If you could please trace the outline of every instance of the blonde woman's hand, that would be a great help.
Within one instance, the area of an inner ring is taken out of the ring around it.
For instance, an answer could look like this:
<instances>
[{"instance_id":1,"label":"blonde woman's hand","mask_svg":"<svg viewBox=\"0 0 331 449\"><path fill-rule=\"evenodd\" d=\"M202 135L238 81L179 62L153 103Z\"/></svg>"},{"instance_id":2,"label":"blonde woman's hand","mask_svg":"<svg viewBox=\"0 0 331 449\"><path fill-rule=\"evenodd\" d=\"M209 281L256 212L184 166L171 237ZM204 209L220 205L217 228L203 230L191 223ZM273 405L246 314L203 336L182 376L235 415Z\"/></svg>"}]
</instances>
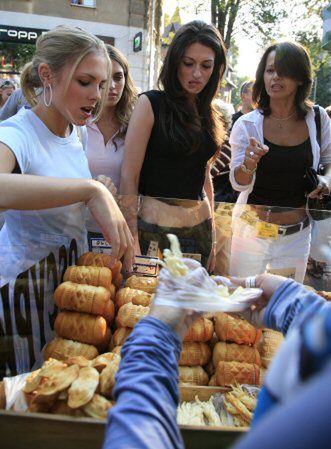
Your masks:
<instances>
[{"instance_id":1,"label":"blonde woman's hand","mask_svg":"<svg viewBox=\"0 0 331 449\"><path fill-rule=\"evenodd\" d=\"M111 178L106 176L107 175L100 175L96 177L95 180L101 182L109 191L114 197L116 197L117 191L117 189L113 183Z\"/></svg>"},{"instance_id":2,"label":"blonde woman's hand","mask_svg":"<svg viewBox=\"0 0 331 449\"><path fill-rule=\"evenodd\" d=\"M128 271L132 271L132 265L134 258L134 241L128 226L114 198L109 191L106 186L99 182L95 181L91 181L93 185L92 193L86 203L87 206L100 227L104 237L112 246L112 265L124 255L124 269Z\"/></svg>"}]
</instances>

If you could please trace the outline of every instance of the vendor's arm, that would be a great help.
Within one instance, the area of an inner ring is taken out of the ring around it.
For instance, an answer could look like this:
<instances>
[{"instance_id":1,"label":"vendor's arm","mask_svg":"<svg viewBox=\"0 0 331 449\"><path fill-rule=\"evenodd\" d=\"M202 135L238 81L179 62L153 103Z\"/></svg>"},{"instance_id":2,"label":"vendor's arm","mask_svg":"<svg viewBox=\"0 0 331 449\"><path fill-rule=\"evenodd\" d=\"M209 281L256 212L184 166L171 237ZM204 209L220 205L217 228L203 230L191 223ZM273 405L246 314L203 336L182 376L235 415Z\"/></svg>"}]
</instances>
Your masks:
<instances>
[{"instance_id":1,"label":"vendor's arm","mask_svg":"<svg viewBox=\"0 0 331 449\"><path fill-rule=\"evenodd\" d=\"M140 174L154 122L154 116L151 104L146 95L141 95L139 98L131 117L126 135L124 157L121 173L120 194L123 195L121 201L122 209L128 224L136 243L138 242L137 216L138 202L138 191Z\"/></svg>"},{"instance_id":2,"label":"vendor's arm","mask_svg":"<svg viewBox=\"0 0 331 449\"><path fill-rule=\"evenodd\" d=\"M61 207L80 202L85 203L98 223L107 241L111 242L113 251L113 259L120 258L125 254L126 265L130 267L133 256L133 241L126 222L113 197L104 185L94 180L86 179L55 178L51 177L17 174L12 174L16 164L16 159L14 154L8 146L0 143L0 209L33 210Z\"/></svg>"},{"instance_id":3,"label":"vendor's arm","mask_svg":"<svg viewBox=\"0 0 331 449\"><path fill-rule=\"evenodd\" d=\"M177 421L177 407L179 402L178 371L178 360L181 349L180 338L170 325L153 316L149 316L138 323L133 332L123 347L121 354L122 359L114 391L116 406L110 410L105 440L103 449L150 449L154 447L158 449L180 449L184 447ZM168 314L162 312L163 317Z\"/></svg>"},{"instance_id":4,"label":"vendor's arm","mask_svg":"<svg viewBox=\"0 0 331 449\"><path fill-rule=\"evenodd\" d=\"M328 306L328 303L320 296L313 292L308 290L302 285L292 280L288 279L283 282L273 295L268 304L264 313L264 322L266 327L280 331L285 335L291 329L299 326L319 311Z\"/></svg>"}]
</instances>

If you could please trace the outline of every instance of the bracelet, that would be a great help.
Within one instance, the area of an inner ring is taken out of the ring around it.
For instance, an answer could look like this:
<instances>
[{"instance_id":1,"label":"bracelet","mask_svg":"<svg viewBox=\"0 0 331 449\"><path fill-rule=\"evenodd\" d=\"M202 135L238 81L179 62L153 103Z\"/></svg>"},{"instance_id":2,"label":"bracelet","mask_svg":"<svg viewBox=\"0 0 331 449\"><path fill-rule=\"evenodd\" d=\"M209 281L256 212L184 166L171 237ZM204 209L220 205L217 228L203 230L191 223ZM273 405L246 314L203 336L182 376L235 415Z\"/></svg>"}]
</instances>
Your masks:
<instances>
[{"instance_id":1,"label":"bracelet","mask_svg":"<svg viewBox=\"0 0 331 449\"><path fill-rule=\"evenodd\" d=\"M256 164L255 168L251 169L247 168L245 164L243 162L240 167L245 174L249 174L249 175L253 174L256 170L257 169L257 165Z\"/></svg>"}]
</instances>

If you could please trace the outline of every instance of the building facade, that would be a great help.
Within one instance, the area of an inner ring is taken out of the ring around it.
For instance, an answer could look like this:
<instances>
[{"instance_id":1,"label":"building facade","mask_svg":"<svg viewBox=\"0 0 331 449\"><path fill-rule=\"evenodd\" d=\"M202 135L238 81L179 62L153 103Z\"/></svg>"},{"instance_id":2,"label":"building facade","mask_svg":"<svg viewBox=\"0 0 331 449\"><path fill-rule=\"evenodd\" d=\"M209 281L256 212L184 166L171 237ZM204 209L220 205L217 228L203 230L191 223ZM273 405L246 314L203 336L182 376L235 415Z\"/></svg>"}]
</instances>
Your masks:
<instances>
[{"instance_id":1,"label":"building facade","mask_svg":"<svg viewBox=\"0 0 331 449\"><path fill-rule=\"evenodd\" d=\"M22 0L0 0L0 51L2 42L34 43L38 35L59 25L78 26L100 37L107 43L111 43L124 53L129 62L133 77L138 87L144 90L154 87L156 75L155 67L157 67L155 44L157 37L157 15L162 4L162 0Z\"/></svg>"}]
</instances>

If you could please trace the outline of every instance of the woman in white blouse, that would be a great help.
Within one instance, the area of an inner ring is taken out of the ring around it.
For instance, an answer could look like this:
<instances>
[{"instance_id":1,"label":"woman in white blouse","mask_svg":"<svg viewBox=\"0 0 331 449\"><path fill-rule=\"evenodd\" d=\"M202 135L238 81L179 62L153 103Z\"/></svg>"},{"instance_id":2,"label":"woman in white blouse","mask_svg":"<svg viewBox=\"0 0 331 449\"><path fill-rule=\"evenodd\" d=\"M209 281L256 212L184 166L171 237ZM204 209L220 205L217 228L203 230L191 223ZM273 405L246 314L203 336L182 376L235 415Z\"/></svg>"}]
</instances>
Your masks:
<instances>
[{"instance_id":1,"label":"woman in white blouse","mask_svg":"<svg viewBox=\"0 0 331 449\"><path fill-rule=\"evenodd\" d=\"M331 140L330 121L324 109L318 108L321 126L321 145L318 144L317 130L313 105L309 98L311 92L312 82L311 64L306 50L299 44L292 42L282 42L268 47L259 64L253 89L253 98L257 105L256 110L241 117L234 125L230 138L232 154L230 177L233 188L240 192L234 214L234 232L231 251L230 274L234 276L245 276L263 273L266 269L293 277L301 283L304 278L310 247L310 222L306 208L307 195L318 196L329 191L331 184ZM307 167L317 168L320 162L325 166L325 176L319 176L319 187L313 192L307 191L304 178ZM250 206L238 207L246 204Z\"/></svg>"},{"instance_id":2,"label":"woman in white blouse","mask_svg":"<svg viewBox=\"0 0 331 449\"><path fill-rule=\"evenodd\" d=\"M90 170L92 177L104 183L108 188L112 194L116 194L120 183L121 171L124 153L124 141L130 117L137 98L137 91L130 73L128 62L124 55L117 49L110 45L106 45L107 49L112 65L112 70L108 98L102 114L97 122L90 121L87 126L88 137L87 156ZM89 232L89 246L91 251L93 246L90 239L97 238L102 238L99 228L90 217L87 224Z\"/></svg>"}]
</instances>

